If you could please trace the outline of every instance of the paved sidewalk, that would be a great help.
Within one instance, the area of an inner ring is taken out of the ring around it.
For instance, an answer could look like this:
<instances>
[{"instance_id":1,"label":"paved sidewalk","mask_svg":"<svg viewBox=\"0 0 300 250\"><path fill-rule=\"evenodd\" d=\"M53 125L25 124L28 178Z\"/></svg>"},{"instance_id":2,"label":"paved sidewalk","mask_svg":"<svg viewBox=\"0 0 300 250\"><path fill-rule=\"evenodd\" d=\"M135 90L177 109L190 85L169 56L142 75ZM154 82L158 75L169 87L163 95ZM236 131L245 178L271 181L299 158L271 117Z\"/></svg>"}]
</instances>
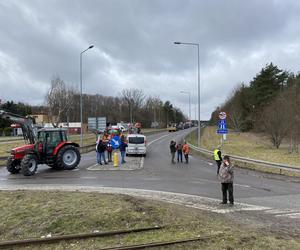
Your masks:
<instances>
[{"instance_id":1,"label":"paved sidewalk","mask_svg":"<svg viewBox=\"0 0 300 250\"><path fill-rule=\"evenodd\" d=\"M130 156L132 157L127 156L126 159L126 163L122 164L120 164L120 162L118 167L114 167L113 164L113 162L110 162L106 165L98 165L97 163L87 168L88 170L95 171L122 171L126 170L128 171L141 169L143 168L144 158L142 157L134 156Z\"/></svg>"}]
</instances>

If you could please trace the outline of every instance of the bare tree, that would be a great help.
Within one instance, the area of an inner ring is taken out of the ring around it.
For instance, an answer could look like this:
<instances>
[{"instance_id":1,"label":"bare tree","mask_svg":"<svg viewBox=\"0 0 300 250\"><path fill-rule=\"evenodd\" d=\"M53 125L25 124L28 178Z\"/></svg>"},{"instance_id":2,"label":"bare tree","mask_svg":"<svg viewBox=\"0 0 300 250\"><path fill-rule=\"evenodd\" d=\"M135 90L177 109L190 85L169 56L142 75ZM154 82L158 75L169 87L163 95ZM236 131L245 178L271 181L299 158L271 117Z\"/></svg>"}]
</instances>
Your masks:
<instances>
[{"instance_id":1,"label":"bare tree","mask_svg":"<svg viewBox=\"0 0 300 250\"><path fill-rule=\"evenodd\" d=\"M52 120L53 127L57 127L59 122L62 122L63 117L67 117L69 111L72 107L74 103L74 99L75 91L71 88L66 85L64 81L57 76L51 80L51 86L48 93L46 97L46 100L48 108L48 113Z\"/></svg>"},{"instance_id":2,"label":"bare tree","mask_svg":"<svg viewBox=\"0 0 300 250\"><path fill-rule=\"evenodd\" d=\"M129 113L130 120L131 124L134 120L133 115L135 110L136 110L142 107L145 97L145 96L142 90L140 89L123 89L121 93L121 97L124 101L127 104Z\"/></svg>"},{"instance_id":3,"label":"bare tree","mask_svg":"<svg viewBox=\"0 0 300 250\"><path fill-rule=\"evenodd\" d=\"M285 98L281 95L280 95L268 106L264 110L262 115L261 124L266 134L268 134L273 145L278 149L282 141L288 134L293 124L292 119L293 121L293 116L291 113L290 107L287 102Z\"/></svg>"}]
</instances>

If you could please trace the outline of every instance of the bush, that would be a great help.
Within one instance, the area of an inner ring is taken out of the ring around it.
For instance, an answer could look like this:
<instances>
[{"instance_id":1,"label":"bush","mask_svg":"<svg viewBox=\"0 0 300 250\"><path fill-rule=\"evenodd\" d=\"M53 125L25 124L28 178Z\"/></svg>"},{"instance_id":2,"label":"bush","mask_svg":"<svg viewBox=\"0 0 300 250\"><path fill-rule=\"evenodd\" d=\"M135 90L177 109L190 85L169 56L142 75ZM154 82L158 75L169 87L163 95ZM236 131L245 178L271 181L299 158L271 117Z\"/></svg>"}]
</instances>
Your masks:
<instances>
[{"instance_id":1,"label":"bush","mask_svg":"<svg viewBox=\"0 0 300 250\"><path fill-rule=\"evenodd\" d=\"M2 134L5 136L11 136L13 131L14 130L10 127L5 127L3 130Z\"/></svg>"}]
</instances>

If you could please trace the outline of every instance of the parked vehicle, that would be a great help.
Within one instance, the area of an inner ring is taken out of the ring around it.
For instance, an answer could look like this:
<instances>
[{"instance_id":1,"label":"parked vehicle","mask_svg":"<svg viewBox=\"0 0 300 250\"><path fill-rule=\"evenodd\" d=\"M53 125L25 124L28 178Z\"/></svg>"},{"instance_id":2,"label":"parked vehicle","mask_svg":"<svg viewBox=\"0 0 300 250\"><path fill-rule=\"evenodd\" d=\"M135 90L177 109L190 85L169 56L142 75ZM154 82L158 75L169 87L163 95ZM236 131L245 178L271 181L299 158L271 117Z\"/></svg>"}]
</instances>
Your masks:
<instances>
[{"instance_id":1,"label":"parked vehicle","mask_svg":"<svg viewBox=\"0 0 300 250\"><path fill-rule=\"evenodd\" d=\"M76 143L68 141L67 134L67 130L62 128L44 128L36 131L33 125L31 118L23 117L0 109L0 118L9 120L20 125L22 129L24 138L27 144L13 149L11 151L11 155L7 161L7 169L10 173L15 174L22 172L24 176L29 176L34 175L37 170L38 164L46 164L55 169L61 169L70 170L76 168L80 161L81 157L79 150L79 145Z\"/></svg>"},{"instance_id":2,"label":"parked vehicle","mask_svg":"<svg viewBox=\"0 0 300 250\"><path fill-rule=\"evenodd\" d=\"M168 131L171 132L176 132L177 131L176 124L170 124L167 128Z\"/></svg>"},{"instance_id":3,"label":"parked vehicle","mask_svg":"<svg viewBox=\"0 0 300 250\"><path fill-rule=\"evenodd\" d=\"M126 149L126 154L129 155L141 155L146 156L147 151L146 144L146 136L141 134L129 134L127 137L127 142L128 146Z\"/></svg>"}]
</instances>

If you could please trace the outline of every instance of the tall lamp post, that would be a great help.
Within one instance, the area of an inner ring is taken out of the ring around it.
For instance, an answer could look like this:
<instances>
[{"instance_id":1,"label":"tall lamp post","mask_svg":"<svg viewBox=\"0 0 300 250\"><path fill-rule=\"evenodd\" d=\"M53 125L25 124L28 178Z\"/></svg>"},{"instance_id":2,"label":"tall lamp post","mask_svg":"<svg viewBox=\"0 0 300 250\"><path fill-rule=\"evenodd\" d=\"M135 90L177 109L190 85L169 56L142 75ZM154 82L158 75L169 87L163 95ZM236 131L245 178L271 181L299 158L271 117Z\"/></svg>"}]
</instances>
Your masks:
<instances>
[{"instance_id":1,"label":"tall lamp post","mask_svg":"<svg viewBox=\"0 0 300 250\"><path fill-rule=\"evenodd\" d=\"M179 45L186 45L195 46L197 47L198 55L198 147L200 147L200 131L201 127L200 120L200 62L199 47L199 43L180 42L174 42L174 44Z\"/></svg>"},{"instance_id":2,"label":"tall lamp post","mask_svg":"<svg viewBox=\"0 0 300 250\"><path fill-rule=\"evenodd\" d=\"M83 110L82 93L82 54L88 50L93 48L94 46L95 45L90 45L89 47L80 53L80 113L81 129L80 145L82 148L83 144Z\"/></svg>"},{"instance_id":3,"label":"tall lamp post","mask_svg":"<svg viewBox=\"0 0 300 250\"><path fill-rule=\"evenodd\" d=\"M187 94L188 94L189 98L189 119L192 120L191 115L191 92L187 91L180 91L180 93Z\"/></svg>"}]
</instances>

